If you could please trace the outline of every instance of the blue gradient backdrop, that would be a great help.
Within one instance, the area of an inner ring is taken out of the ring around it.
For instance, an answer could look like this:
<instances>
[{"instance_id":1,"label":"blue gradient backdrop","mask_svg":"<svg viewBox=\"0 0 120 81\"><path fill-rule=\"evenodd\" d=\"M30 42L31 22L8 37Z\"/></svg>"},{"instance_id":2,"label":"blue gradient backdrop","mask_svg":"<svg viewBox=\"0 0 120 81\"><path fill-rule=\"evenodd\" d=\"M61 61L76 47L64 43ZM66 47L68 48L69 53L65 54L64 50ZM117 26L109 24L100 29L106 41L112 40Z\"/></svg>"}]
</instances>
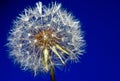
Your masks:
<instances>
[{"instance_id":1,"label":"blue gradient backdrop","mask_svg":"<svg viewBox=\"0 0 120 81\"><path fill-rule=\"evenodd\" d=\"M75 64L71 64L71 67L69 67L70 71L66 71L66 72L56 69L56 80L59 81L120 81L120 54L119 50L120 46L120 18L120 4L119 0L69 0L58 0L56 1L62 3L62 7L73 13L74 16L80 20L82 24L82 28L85 32L85 39L87 44L86 51L85 55L81 57L81 63ZM7 49L4 45L5 45L7 41L6 41L10 27L12 26L12 22L20 12L22 12L24 8L31 6L31 7L35 6L35 3L39 1L37 0L0 0L0 81L50 81L50 79L49 74L45 75L46 74L40 74L36 77L34 77L32 72L27 71L25 72L20 69L19 65L14 64L10 58L9 60ZM45 6L53 0L40 0L42 1Z\"/></svg>"}]
</instances>

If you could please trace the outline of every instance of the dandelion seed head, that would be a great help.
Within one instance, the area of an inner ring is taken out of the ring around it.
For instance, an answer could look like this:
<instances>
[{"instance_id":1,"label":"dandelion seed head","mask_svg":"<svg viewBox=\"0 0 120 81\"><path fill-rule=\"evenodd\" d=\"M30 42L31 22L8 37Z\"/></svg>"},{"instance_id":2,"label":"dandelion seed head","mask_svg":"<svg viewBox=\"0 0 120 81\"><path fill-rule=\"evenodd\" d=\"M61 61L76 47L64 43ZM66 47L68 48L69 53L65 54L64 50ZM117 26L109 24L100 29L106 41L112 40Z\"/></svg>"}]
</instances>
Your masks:
<instances>
[{"instance_id":1,"label":"dandelion seed head","mask_svg":"<svg viewBox=\"0 0 120 81\"><path fill-rule=\"evenodd\" d=\"M83 48L85 44L85 42L83 38L83 34L81 30L81 25L78 20L76 20L69 12L68 14L66 10L61 9L61 4L54 3L53 2L51 6L47 7L43 5L42 6L42 2L38 2L37 4L36 2L36 7L33 9L25 9L23 13L20 14L14 22L14 24L12 30L10 31L10 35L8 39L8 45L11 50L10 51L10 55L15 57L15 61L17 61L25 71L29 69L33 71L34 71L35 75L38 72L49 72L50 68L50 66L59 67L63 66L69 61L74 61L78 60L79 62L79 56L83 54L84 50Z\"/></svg>"}]
</instances>

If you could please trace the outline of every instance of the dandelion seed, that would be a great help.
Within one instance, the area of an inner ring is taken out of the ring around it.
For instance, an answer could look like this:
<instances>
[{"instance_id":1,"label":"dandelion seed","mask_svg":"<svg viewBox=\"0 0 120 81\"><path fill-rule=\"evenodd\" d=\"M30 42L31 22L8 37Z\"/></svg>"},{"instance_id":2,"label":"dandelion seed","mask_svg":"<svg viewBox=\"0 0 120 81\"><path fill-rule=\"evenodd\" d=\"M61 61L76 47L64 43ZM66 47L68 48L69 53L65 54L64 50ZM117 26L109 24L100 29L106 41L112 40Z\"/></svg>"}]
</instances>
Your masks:
<instances>
[{"instance_id":1,"label":"dandelion seed","mask_svg":"<svg viewBox=\"0 0 120 81\"><path fill-rule=\"evenodd\" d=\"M36 7L33 9L25 9L25 11L18 17L14 23L14 27L13 27L9 37L8 40L8 44L7 44L11 50L10 51L10 55L15 57L15 61L17 61L24 69L25 70L30 70L34 71L35 77L37 73L42 72L51 72L52 81L55 81L54 74L54 68L64 66L69 61L74 61L78 60L79 57L78 56L82 55L84 50L82 49L84 45L84 41L83 36L81 29L80 22L75 19L74 18L71 14L66 12L65 10L61 9L61 4L53 3L52 3L51 7L43 7L42 2L38 2L37 4L36 2Z\"/></svg>"}]
</instances>

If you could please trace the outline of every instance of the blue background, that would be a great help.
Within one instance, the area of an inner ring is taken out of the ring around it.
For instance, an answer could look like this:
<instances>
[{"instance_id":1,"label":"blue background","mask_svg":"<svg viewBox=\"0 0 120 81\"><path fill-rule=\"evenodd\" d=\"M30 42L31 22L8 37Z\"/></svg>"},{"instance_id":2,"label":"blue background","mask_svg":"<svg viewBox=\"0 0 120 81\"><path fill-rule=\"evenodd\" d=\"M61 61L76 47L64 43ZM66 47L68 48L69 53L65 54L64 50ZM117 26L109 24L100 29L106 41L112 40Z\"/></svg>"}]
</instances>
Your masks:
<instances>
[{"instance_id":1,"label":"blue background","mask_svg":"<svg viewBox=\"0 0 120 81\"><path fill-rule=\"evenodd\" d=\"M116 0L66 0L58 0L56 1L62 3L62 7L68 11L72 12L74 16L80 20L82 24L82 28L85 32L85 39L87 44L86 49L86 53L82 56L81 61L81 63L73 64L69 67L67 71L55 70L56 72L56 80L59 81L120 81L120 48L120 32L120 2ZM37 0L1 0L0 3L0 81L50 81L50 79L49 74L42 74L42 73L35 77L34 78L33 73L32 73L28 71L25 72L20 69L19 65L13 63L11 58L9 60L7 49L4 45L8 42L6 40L7 38L9 29L12 27L12 22L24 8L31 6L31 7L35 6L35 3L39 1ZM52 1L50 0L40 0L42 1L44 5L48 5Z\"/></svg>"}]
</instances>

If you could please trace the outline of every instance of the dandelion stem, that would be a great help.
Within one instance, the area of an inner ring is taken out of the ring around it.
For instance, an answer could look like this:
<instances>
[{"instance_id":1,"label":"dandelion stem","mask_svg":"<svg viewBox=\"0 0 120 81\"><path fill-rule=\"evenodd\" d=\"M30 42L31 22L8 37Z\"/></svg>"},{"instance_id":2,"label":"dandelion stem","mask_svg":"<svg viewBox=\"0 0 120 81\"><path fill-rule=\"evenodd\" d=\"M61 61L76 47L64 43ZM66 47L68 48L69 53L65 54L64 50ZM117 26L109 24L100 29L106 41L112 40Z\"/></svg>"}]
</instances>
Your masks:
<instances>
[{"instance_id":1,"label":"dandelion stem","mask_svg":"<svg viewBox=\"0 0 120 81\"><path fill-rule=\"evenodd\" d=\"M56 81L55 78L54 68L53 65L51 65L50 70L51 81Z\"/></svg>"}]
</instances>

